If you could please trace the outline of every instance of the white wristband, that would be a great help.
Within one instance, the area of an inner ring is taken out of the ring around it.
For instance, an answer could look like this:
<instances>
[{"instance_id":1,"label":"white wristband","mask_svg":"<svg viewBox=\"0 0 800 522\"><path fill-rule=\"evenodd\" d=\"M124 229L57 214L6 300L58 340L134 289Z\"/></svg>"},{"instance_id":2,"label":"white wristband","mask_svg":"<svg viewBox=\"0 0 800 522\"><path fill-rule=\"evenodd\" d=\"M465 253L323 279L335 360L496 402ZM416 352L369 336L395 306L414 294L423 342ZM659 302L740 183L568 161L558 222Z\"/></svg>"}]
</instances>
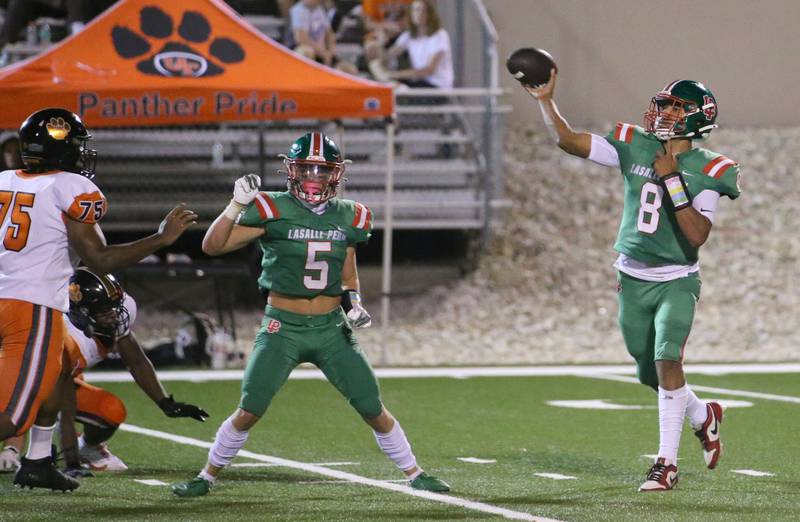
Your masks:
<instances>
[{"instance_id":1,"label":"white wristband","mask_svg":"<svg viewBox=\"0 0 800 522\"><path fill-rule=\"evenodd\" d=\"M242 205L232 200L231 200L225 209L223 215L234 222L245 207Z\"/></svg>"},{"instance_id":2,"label":"white wristband","mask_svg":"<svg viewBox=\"0 0 800 522\"><path fill-rule=\"evenodd\" d=\"M555 126L554 122L549 112L545 106L545 102L539 100L539 104L545 125L547 129L548 133L553 140L557 143L559 142L559 138Z\"/></svg>"}]
</instances>

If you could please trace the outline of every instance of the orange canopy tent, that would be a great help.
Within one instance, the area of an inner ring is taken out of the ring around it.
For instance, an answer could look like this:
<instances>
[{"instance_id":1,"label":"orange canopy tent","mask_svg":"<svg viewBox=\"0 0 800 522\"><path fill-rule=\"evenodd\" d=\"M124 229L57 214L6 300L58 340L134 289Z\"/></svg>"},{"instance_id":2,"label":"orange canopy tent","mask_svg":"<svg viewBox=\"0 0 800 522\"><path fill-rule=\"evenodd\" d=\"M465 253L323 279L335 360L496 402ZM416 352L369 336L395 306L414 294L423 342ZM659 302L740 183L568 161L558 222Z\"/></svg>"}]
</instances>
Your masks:
<instances>
[{"instance_id":1,"label":"orange canopy tent","mask_svg":"<svg viewBox=\"0 0 800 522\"><path fill-rule=\"evenodd\" d=\"M180 1L122 0L78 33L32 59L0 69L0 128L17 128L29 114L45 106L61 106L79 114L89 127L184 125L218 121L356 117L363 118L390 116L393 112L393 93L391 87L344 74L300 57L256 31L221 0L184 0Z\"/></svg>"}]
</instances>

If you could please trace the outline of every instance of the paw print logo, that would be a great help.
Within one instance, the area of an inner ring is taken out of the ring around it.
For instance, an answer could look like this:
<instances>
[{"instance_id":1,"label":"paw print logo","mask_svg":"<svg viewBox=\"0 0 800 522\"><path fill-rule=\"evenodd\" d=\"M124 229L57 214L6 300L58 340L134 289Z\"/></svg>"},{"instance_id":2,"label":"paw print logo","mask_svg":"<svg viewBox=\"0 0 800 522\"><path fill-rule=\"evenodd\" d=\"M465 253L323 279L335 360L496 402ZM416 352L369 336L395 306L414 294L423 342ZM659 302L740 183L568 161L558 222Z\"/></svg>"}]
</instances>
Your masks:
<instances>
[{"instance_id":1,"label":"paw print logo","mask_svg":"<svg viewBox=\"0 0 800 522\"><path fill-rule=\"evenodd\" d=\"M145 74L172 77L208 77L224 73L224 64L240 63L245 57L244 49L234 40L224 37L211 38L212 28L205 16L196 11L187 11L183 13L176 35L173 18L158 7L151 6L141 9L139 28L143 36L124 26L115 26L111 33L113 45L118 55L126 59L142 58L137 64L137 69ZM206 48L207 52L203 52L193 46ZM160 45L160 50L152 51Z\"/></svg>"},{"instance_id":2,"label":"paw print logo","mask_svg":"<svg viewBox=\"0 0 800 522\"><path fill-rule=\"evenodd\" d=\"M69 297L70 301L76 303L80 302L83 296L79 285L75 283L70 283L68 287Z\"/></svg>"},{"instance_id":3,"label":"paw print logo","mask_svg":"<svg viewBox=\"0 0 800 522\"><path fill-rule=\"evenodd\" d=\"M47 132L53 139L60 140L65 140L71 129L71 125L61 117L56 118L50 118L46 125Z\"/></svg>"}]
</instances>

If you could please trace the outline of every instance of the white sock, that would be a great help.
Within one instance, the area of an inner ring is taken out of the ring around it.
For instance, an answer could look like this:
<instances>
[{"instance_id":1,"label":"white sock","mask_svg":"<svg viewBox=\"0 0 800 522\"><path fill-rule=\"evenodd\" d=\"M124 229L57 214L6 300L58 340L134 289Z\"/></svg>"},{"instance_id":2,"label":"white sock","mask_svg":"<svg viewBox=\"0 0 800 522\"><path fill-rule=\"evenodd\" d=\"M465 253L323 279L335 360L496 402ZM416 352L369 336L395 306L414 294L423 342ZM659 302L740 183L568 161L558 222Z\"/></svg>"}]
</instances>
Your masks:
<instances>
[{"instance_id":1,"label":"white sock","mask_svg":"<svg viewBox=\"0 0 800 522\"><path fill-rule=\"evenodd\" d=\"M198 477L204 479L214 486L216 479L216 477L205 471L205 468L198 473Z\"/></svg>"},{"instance_id":2,"label":"white sock","mask_svg":"<svg viewBox=\"0 0 800 522\"><path fill-rule=\"evenodd\" d=\"M243 446L248 438L249 431L239 431L233 425L231 416L222 423L218 430L213 444L209 451L208 458L209 464L221 468L227 466Z\"/></svg>"},{"instance_id":3,"label":"white sock","mask_svg":"<svg viewBox=\"0 0 800 522\"><path fill-rule=\"evenodd\" d=\"M700 400L687 384L685 387L687 390L687 398L686 415L693 429L698 429L707 420L708 412L706 403Z\"/></svg>"},{"instance_id":4,"label":"white sock","mask_svg":"<svg viewBox=\"0 0 800 522\"><path fill-rule=\"evenodd\" d=\"M676 390L666 390L659 386L658 391L660 442L658 456L666 458L673 463L677 463L677 457L688 397L686 385Z\"/></svg>"},{"instance_id":5,"label":"white sock","mask_svg":"<svg viewBox=\"0 0 800 522\"><path fill-rule=\"evenodd\" d=\"M29 440L26 458L30 460L35 460L45 458L51 456L51 448L53 435L56 425L45 427L34 424L29 431Z\"/></svg>"},{"instance_id":6,"label":"white sock","mask_svg":"<svg viewBox=\"0 0 800 522\"><path fill-rule=\"evenodd\" d=\"M416 458L413 453L411 447L399 422L395 420L394 425L388 433L382 433L374 431L375 438L378 445L383 452L402 472L416 467L418 468L414 475L409 477L413 480L417 476L423 472L417 465Z\"/></svg>"}]
</instances>

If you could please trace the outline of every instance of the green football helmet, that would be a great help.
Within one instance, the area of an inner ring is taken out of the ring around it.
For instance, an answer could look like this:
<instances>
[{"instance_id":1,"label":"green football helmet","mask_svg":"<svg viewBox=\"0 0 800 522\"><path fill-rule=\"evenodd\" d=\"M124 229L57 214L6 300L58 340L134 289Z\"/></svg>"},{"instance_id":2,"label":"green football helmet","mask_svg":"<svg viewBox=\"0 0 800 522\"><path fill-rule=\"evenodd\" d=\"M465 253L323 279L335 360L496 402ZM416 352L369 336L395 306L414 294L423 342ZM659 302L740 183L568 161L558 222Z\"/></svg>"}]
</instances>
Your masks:
<instances>
[{"instance_id":1,"label":"green football helmet","mask_svg":"<svg viewBox=\"0 0 800 522\"><path fill-rule=\"evenodd\" d=\"M319 132L309 132L297 139L292 145L288 154L282 156L288 172L287 186L290 192L298 198L310 204L315 205L322 203L334 197L344 172L346 163L338 147L332 139Z\"/></svg>"},{"instance_id":2,"label":"green football helmet","mask_svg":"<svg viewBox=\"0 0 800 522\"><path fill-rule=\"evenodd\" d=\"M715 123L717 116L717 103L711 91L700 82L688 80L676 80L665 87L652 98L649 109L644 116L644 125L647 132L653 134L660 140L667 140L673 138L682 138L699 139L703 138L713 129L717 127Z\"/></svg>"}]
</instances>

